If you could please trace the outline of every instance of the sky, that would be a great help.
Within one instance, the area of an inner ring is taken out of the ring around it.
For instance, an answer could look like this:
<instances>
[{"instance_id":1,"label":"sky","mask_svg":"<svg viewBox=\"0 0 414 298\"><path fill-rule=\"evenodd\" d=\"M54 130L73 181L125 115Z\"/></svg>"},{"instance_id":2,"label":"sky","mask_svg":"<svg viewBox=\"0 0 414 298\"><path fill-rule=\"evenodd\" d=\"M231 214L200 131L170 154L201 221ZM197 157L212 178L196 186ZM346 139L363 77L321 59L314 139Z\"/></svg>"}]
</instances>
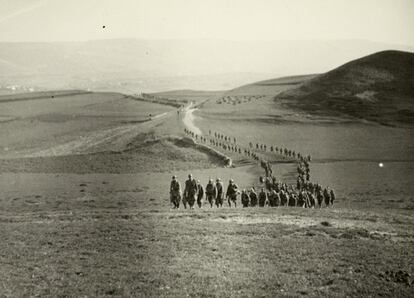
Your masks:
<instances>
[{"instance_id":1,"label":"sky","mask_svg":"<svg viewBox=\"0 0 414 298\"><path fill-rule=\"evenodd\" d=\"M0 0L0 41L76 41L121 38L158 39L213 39L255 41L331 39L359 39L414 46L414 0Z\"/></svg>"}]
</instances>

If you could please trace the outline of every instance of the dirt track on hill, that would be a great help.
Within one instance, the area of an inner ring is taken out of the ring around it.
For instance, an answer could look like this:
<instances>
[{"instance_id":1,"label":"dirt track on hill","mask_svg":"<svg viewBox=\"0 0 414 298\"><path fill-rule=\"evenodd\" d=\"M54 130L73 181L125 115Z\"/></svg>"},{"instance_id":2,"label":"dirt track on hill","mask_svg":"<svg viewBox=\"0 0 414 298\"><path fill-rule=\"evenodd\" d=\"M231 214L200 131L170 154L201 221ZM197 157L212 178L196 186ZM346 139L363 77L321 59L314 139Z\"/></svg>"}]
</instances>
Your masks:
<instances>
[{"instance_id":1,"label":"dirt track on hill","mask_svg":"<svg viewBox=\"0 0 414 298\"><path fill-rule=\"evenodd\" d=\"M79 137L79 139L63 143L63 144L56 145L47 149L30 152L23 155L25 158L34 157L61 156L67 155L82 154L104 151L102 150L111 145L118 147L125 144L127 140L132 138L141 132L157 124L164 117L168 115L166 112L161 114L153 116L151 120L141 122L137 124L125 125L94 132L88 135Z\"/></svg>"},{"instance_id":2,"label":"dirt track on hill","mask_svg":"<svg viewBox=\"0 0 414 298\"><path fill-rule=\"evenodd\" d=\"M195 125L194 121L195 117L194 118L193 112L197 110L196 108L192 108L192 103L185 108L185 114L183 118L183 122L187 128L188 129L198 135L201 136L202 134L201 130Z\"/></svg>"}]
</instances>

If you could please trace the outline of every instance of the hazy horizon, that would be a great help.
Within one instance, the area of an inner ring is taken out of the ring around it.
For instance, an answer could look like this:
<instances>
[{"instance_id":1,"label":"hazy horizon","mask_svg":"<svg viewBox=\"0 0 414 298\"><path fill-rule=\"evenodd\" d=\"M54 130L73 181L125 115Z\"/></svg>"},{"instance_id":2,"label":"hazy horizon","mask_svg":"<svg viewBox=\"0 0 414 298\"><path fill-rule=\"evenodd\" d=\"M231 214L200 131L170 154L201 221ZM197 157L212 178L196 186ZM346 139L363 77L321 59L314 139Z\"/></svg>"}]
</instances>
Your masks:
<instances>
[{"instance_id":1,"label":"hazy horizon","mask_svg":"<svg viewBox=\"0 0 414 298\"><path fill-rule=\"evenodd\" d=\"M380 51L391 49L414 51L412 47L396 46L380 43L357 40L301 41L258 42L246 41L231 42L220 40L195 40L185 39L177 40L110 39L85 42L19 43L8 43L0 42L0 86L20 85L24 89L85 89L128 92L126 93L160 91L179 89L225 90L262 80L286 76L320 73L328 71L354 59Z\"/></svg>"},{"instance_id":2,"label":"hazy horizon","mask_svg":"<svg viewBox=\"0 0 414 298\"><path fill-rule=\"evenodd\" d=\"M356 1L300 0L295 1L275 0L213 0L209 1L165 0L120 1L108 0L0 0L0 87L12 84L19 84L31 88L94 88L98 85L107 88L127 87L134 90L159 91L178 88L193 89L217 89L230 88L260 80L286 76L326 72L354 59L380 51L392 49L414 52L414 17L414 1L400 0L395 1L381 0Z\"/></svg>"},{"instance_id":3,"label":"hazy horizon","mask_svg":"<svg viewBox=\"0 0 414 298\"><path fill-rule=\"evenodd\" d=\"M71 1L55 0L0 0L0 41L20 42L47 41L78 41L127 38L138 39L214 39L234 41L256 41L353 39L414 46L414 36L412 32L414 25L414 1L406 0L368 0L364 1L350 0L346 1L340 0L335 1L319 0L310 1L304 0L291 1L251 0L213 0L207 1L195 0L191 1L181 0L167 1L163 0L141 1L125 0L121 1L107 0L75 0Z\"/></svg>"}]
</instances>

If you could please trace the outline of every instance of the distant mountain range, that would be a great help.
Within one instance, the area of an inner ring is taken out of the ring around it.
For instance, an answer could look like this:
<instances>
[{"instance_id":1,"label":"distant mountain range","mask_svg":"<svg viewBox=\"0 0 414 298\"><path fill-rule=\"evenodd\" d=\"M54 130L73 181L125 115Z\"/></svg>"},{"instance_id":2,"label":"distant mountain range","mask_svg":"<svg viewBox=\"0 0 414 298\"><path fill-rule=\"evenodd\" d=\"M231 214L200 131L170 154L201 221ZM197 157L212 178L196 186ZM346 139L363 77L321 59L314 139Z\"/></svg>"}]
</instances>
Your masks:
<instances>
[{"instance_id":1,"label":"distant mountain range","mask_svg":"<svg viewBox=\"0 0 414 298\"><path fill-rule=\"evenodd\" d=\"M300 85L280 93L276 96L276 100L283 101L285 105L291 108L303 110L312 114L339 115L360 118L385 124L401 123L414 124L414 53L398 51L382 51L347 63L330 71L304 81Z\"/></svg>"},{"instance_id":2,"label":"distant mountain range","mask_svg":"<svg viewBox=\"0 0 414 298\"><path fill-rule=\"evenodd\" d=\"M253 42L237 42L217 40L152 40L118 39L80 42L27 43L0 43L0 93L58 89L78 89L112 91L129 93L163 91L173 89L186 89L227 90L246 83L278 76L295 74L320 73L353 59L375 52L387 49L414 50L410 47L378 43L360 40L297 41Z\"/></svg>"}]
</instances>

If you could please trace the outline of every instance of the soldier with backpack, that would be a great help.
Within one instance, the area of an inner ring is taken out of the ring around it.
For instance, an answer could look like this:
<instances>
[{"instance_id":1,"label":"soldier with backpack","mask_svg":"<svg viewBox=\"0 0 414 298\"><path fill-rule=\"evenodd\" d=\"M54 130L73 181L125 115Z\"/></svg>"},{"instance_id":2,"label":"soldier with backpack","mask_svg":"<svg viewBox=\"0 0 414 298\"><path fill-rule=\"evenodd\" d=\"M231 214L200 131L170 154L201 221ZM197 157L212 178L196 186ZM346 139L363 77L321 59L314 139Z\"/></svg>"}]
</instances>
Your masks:
<instances>
[{"instance_id":1,"label":"soldier with backpack","mask_svg":"<svg viewBox=\"0 0 414 298\"><path fill-rule=\"evenodd\" d=\"M255 207L257 205L258 199L257 195L254 188L251 188L249 195L250 201L250 206Z\"/></svg>"},{"instance_id":2,"label":"soldier with backpack","mask_svg":"<svg viewBox=\"0 0 414 298\"><path fill-rule=\"evenodd\" d=\"M223 203L224 194L223 185L220 178L217 178L216 181L216 186L215 184L216 190L216 198L215 202L217 207L222 207Z\"/></svg>"},{"instance_id":3,"label":"soldier with backpack","mask_svg":"<svg viewBox=\"0 0 414 298\"><path fill-rule=\"evenodd\" d=\"M334 203L336 196L335 198L335 194L333 190L331 188L330 193L330 201L332 208Z\"/></svg>"},{"instance_id":4,"label":"soldier with backpack","mask_svg":"<svg viewBox=\"0 0 414 298\"><path fill-rule=\"evenodd\" d=\"M265 191L264 188L262 188L259 194L259 207L264 207L266 203L267 196Z\"/></svg>"},{"instance_id":5,"label":"soldier with backpack","mask_svg":"<svg viewBox=\"0 0 414 298\"><path fill-rule=\"evenodd\" d=\"M229 179L229 184L226 192L226 196L228 200L229 207L231 207L231 202L233 202L235 207L236 207L237 203L237 194L239 193L238 188L238 186L234 183L233 179Z\"/></svg>"},{"instance_id":6,"label":"soldier with backpack","mask_svg":"<svg viewBox=\"0 0 414 298\"><path fill-rule=\"evenodd\" d=\"M196 181L192 176L192 174L189 174L188 177L189 178L185 183L184 197L186 201L182 203L186 204L184 203L188 202L190 209L194 209L193 208L196 198L196 196L198 192L197 182Z\"/></svg>"},{"instance_id":7,"label":"soldier with backpack","mask_svg":"<svg viewBox=\"0 0 414 298\"><path fill-rule=\"evenodd\" d=\"M206 186L205 190L206 198L212 208L215 199L216 197L217 191L216 187L213 182L213 178L212 180L211 178Z\"/></svg>"},{"instance_id":8,"label":"soldier with backpack","mask_svg":"<svg viewBox=\"0 0 414 298\"><path fill-rule=\"evenodd\" d=\"M243 208L248 207L249 205L249 196L246 190L244 189L243 188L241 195L241 200Z\"/></svg>"},{"instance_id":9,"label":"soldier with backpack","mask_svg":"<svg viewBox=\"0 0 414 298\"><path fill-rule=\"evenodd\" d=\"M200 180L197 180L197 205L198 205L200 209L202 205L202 199L204 195L204 191L203 187L200 182Z\"/></svg>"},{"instance_id":10,"label":"soldier with backpack","mask_svg":"<svg viewBox=\"0 0 414 298\"><path fill-rule=\"evenodd\" d=\"M181 197L181 188L180 184L176 178L178 178L174 175L170 184L170 200L174 207L173 207L174 209L179 208Z\"/></svg>"}]
</instances>

